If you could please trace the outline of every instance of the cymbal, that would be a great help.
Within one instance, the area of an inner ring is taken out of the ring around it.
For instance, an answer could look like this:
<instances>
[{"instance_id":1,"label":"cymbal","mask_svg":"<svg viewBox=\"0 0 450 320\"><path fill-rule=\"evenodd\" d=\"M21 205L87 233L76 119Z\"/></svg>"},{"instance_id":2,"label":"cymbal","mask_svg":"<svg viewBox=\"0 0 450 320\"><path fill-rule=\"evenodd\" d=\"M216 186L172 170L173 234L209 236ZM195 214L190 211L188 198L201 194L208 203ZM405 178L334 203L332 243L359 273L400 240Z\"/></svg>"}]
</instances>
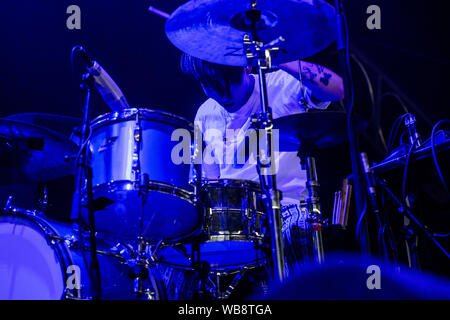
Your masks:
<instances>
[{"instance_id":1,"label":"cymbal","mask_svg":"<svg viewBox=\"0 0 450 320\"><path fill-rule=\"evenodd\" d=\"M249 66L243 44L244 35L252 33L247 14L256 12L250 8L252 1L232 0L195 0L183 4L172 13L165 25L165 31L168 38L177 48L191 55L204 60L220 64L235 66ZM337 39L336 20L336 13L335 8L322 0L280 0L278 1L257 1L255 10L261 13L261 20L256 26L259 41L266 43L270 42L281 36L286 40L279 44L281 52L273 55L271 62L275 65L308 57L324 49Z\"/></svg>"},{"instance_id":2,"label":"cymbal","mask_svg":"<svg viewBox=\"0 0 450 320\"><path fill-rule=\"evenodd\" d=\"M317 111L290 115L273 120L273 128L279 130L279 151L298 151L302 145L307 145L316 149L321 149L340 144L347 141L347 120L345 112L333 111Z\"/></svg>"},{"instance_id":3,"label":"cymbal","mask_svg":"<svg viewBox=\"0 0 450 320\"><path fill-rule=\"evenodd\" d=\"M75 127L81 127L82 123L82 119L78 118L60 115L41 113L21 113L17 114L13 114L3 118L33 124L42 127L50 129L56 132L64 134L66 136L71 136L72 132Z\"/></svg>"},{"instance_id":4,"label":"cymbal","mask_svg":"<svg viewBox=\"0 0 450 320\"><path fill-rule=\"evenodd\" d=\"M15 120L7 119L0 119L0 140L2 156L0 160L0 170L2 177L0 184L6 184L23 182L27 181L38 182L47 181L63 177L74 173L74 161L66 161L65 157L75 155L78 151L78 147L64 135L49 129L32 124Z\"/></svg>"}]
</instances>

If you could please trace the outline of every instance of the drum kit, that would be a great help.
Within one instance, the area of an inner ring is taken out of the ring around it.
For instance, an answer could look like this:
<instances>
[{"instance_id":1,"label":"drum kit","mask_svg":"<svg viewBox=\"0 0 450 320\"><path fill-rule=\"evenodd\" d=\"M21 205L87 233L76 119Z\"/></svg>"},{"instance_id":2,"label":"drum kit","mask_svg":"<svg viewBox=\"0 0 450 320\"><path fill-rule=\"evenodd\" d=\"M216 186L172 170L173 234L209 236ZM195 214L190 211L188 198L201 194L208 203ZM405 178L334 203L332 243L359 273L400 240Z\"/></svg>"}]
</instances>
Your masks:
<instances>
[{"instance_id":1,"label":"drum kit","mask_svg":"<svg viewBox=\"0 0 450 320\"><path fill-rule=\"evenodd\" d=\"M281 280L285 279L283 244L281 234L280 197L274 174L262 176L260 182L226 179L202 180L198 174L194 182L190 178L192 167L188 163L174 164L170 155L177 142L172 139L173 131L180 128L194 136L194 127L188 120L168 112L143 108L129 108L101 115L86 124L80 119L46 114L18 114L0 119L0 128L2 184L46 181L70 175L80 178L80 195L74 198L75 211L79 210L80 216L71 225L50 219L41 210L27 210L14 206L11 195L0 217L0 299L187 299L227 299L247 271L261 268L268 271L269 277ZM272 64L301 59L324 49L336 39L334 8L323 1L257 1L203 0L187 2L176 10L166 22L166 33L170 41L183 51L206 60L227 65L240 66L255 65L260 75L263 112L254 119L255 126L267 131L269 139L273 129L280 130L280 151L298 151L307 173L307 210L312 230L316 261L324 261L320 230L323 224L317 192L318 184L314 151L343 142L346 137L346 115L340 112L307 113L273 120L267 101L264 74ZM87 164L81 178L77 169L84 157ZM226 287L220 283L224 277L232 278ZM72 131L74 127L86 129Z\"/></svg>"}]
</instances>

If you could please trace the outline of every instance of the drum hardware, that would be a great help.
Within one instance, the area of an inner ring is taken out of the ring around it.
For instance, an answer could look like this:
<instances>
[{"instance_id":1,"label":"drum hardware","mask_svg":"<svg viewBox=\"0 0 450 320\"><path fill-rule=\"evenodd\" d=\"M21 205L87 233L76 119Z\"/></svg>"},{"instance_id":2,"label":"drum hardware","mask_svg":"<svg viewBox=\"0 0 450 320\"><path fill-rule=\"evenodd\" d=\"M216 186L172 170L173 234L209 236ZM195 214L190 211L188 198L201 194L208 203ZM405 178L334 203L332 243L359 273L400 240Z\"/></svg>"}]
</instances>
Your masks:
<instances>
[{"instance_id":1,"label":"drum hardware","mask_svg":"<svg viewBox=\"0 0 450 320\"><path fill-rule=\"evenodd\" d=\"M12 212L5 212L0 217L0 243L2 256L0 262L5 273L0 275L4 290L0 290L0 297L12 299L51 299L92 300L90 293L92 284L89 277L87 256L91 249L83 243L89 239L89 234L78 225L70 225L33 215L20 208ZM97 252L102 270L102 292L105 299L126 299L135 298L133 293L134 282L129 278L129 267L123 257L108 245L99 235ZM145 292L152 299L164 299L165 293L155 273L155 268L150 264L146 264L147 270L147 279L150 285ZM31 274L26 271L30 267L34 268ZM23 259L22 255L26 255L27 259Z\"/></svg>"},{"instance_id":2,"label":"drum hardware","mask_svg":"<svg viewBox=\"0 0 450 320\"><path fill-rule=\"evenodd\" d=\"M76 221L81 220L81 208L82 202L81 193L83 182L86 187L88 218L89 235L90 243L90 252L91 264L89 270L90 277L93 284L91 295L94 300L101 299L101 293L100 272L97 254L95 228L95 221L93 203L92 180L92 170L88 163L88 150L87 146L91 132L89 125L91 115L90 104L90 97L91 89L94 85L93 75L87 71L82 77L81 83L80 87L84 96L84 102L82 106L83 116L83 123L81 128L80 147L75 165L75 190L73 195L72 204L71 219Z\"/></svg>"},{"instance_id":3,"label":"drum hardware","mask_svg":"<svg viewBox=\"0 0 450 320\"><path fill-rule=\"evenodd\" d=\"M45 214L45 213L47 210L49 205L48 200L47 186L44 185L42 188L40 196L38 200L38 206L39 210Z\"/></svg>"},{"instance_id":4,"label":"drum hardware","mask_svg":"<svg viewBox=\"0 0 450 320\"><path fill-rule=\"evenodd\" d=\"M142 237L139 237L137 241L138 241L137 246L136 257L134 260L134 265L130 265L131 269L130 276L134 282L134 293L137 298L144 298L150 300L152 299L152 293L149 288L144 287L144 280L147 280L148 278L147 260L145 256L145 252L147 247L147 245Z\"/></svg>"},{"instance_id":5,"label":"drum hardware","mask_svg":"<svg viewBox=\"0 0 450 320\"><path fill-rule=\"evenodd\" d=\"M308 216L307 221L311 227L312 231L314 256L316 262L320 264L324 262L324 255L322 235L322 226L323 222L319 194L319 188L320 186L317 175L316 159L313 152L314 148L310 146L306 140L303 140L298 152L298 157L300 158L302 169L306 171L306 186L308 194L306 201Z\"/></svg>"},{"instance_id":6,"label":"drum hardware","mask_svg":"<svg viewBox=\"0 0 450 320\"><path fill-rule=\"evenodd\" d=\"M271 50L277 50L276 48L265 46L255 41L251 40L251 49L252 55L246 55L252 59L256 58L259 77L259 85L261 93L261 100L262 112L252 118L252 124L255 129L264 130L264 145L268 150L261 149L261 141L258 141L257 162L257 168L261 185L266 197L265 198L268 215L271 244L271 254L273 273L273 277L282 283L286 276L283 243L281 228L281 194L276 185L276 179L274 171L275 163L274 152L272 143L273 137L272 111L268 105L267 89L264 68L271 68L271 59L270 61ZM251 22L254 26L258 21L256 20ZM256 34L256 30L252 31ZM262 161L263 156L264 162Z\"/></svg>"},{"instance_id":7,"label":"drum hardware","mask_svg":"<svg viewBox=\"0 0 450 320\"><path fill-rule=\"evenodd\" d=\"M197 244L193 244L193 248L192 257L193 255L192 265L194 269L197 272L199 281L198 289L194 291L194 300L211 300L211 293L207 286L211 268L210 263L206 261L200 259L200 243L195 243Z\"/></svg>"},{"instance_id":8,"label":"drum hardware","mask_svg":"<svg viewBox=\"0 0 450 320\"><path fill-rule=\"evenodd\" d=\"M7 201L3 210L6 214L26 216L33 216L45 219L46 217L44 213L40 211L36 210L29 210L17 207L12 205L13 196L9 196ZM56 243L60 243L64 242L69 248L78 241L76 238L62 238L58 235L55 235L55 230L51 229L49 225L41 225L46 239L48 244L55 245Z\"/></svg>"},{"instance_id":9,"label":"drum hardware","mask_svg":"<svg viewBox=\"0 0 450 320\"><path fill-rule=\"evenodd\" d=\"M123 259L129 268L128 277L133 280L133 293L136 298L146 300L155 300L157 297L156 287L155 289L153 285L147 286L144 281L149 280L149 270L155 267L156 258L155 257L163 241L161 241L152 248L142 237L138 237L134 242L136 247L134 249L132 243L124 242L118 242L112 249L113 252L118 252L113 255L119 256Z\"/></svg>"},{"instance_id":10,"label":"drum hardware","mask_svg":"<svg viewBox=\"0 0 450 320\"><path fill-rule=\"evenodd\" d=\"M16 214L18 213L28 215L36 216L45 218L45 216L44 212L37 210L29 210L17 207L12 204L14 198L13 196L9 196L3 210L5 213Z\"/></svg>"},{"instance_id":11,"label":"drum hardware","mask_svg":"<svg viewBox=\"0 0 450 320\"><path fill-rule=\"evenodd\" d=\"M226 289L223 292L220 287L221 287L220 278L225 275L225 276L231 274L228 272L223 273L215 271L213 275L216 281L214 284L214 280L211 279L211 281L214 285L212 287L213 297L218 300L225 300L230 298L230 297L236 289L246 272L255 268L255 265L251 264L252 265L246 265L241 267L237 272L235 271L236 274Z\"/></svg>"},{"instance_id":12,"label":"drum hardware","mask_svg":"<svg viewBox=\"0 0 450 320\"><path fill-rule=\"evenodd\" d=\"M316 155L318 150L342 143L348 139L345 131L346 125L346 116L344 112L317 111L283 117L273 120L273 125L279 134L280 138L280 151L296 151L301 163L302 169L306 170L306 188L308 194L306 198L306 210L308 213L308 217L307 221L312 230L314 258L317 263L324 263L324 254L322 234L323 222L319 194L319 189L320 185L317 174L317 170Z\"/></svg>"}]
</instances>

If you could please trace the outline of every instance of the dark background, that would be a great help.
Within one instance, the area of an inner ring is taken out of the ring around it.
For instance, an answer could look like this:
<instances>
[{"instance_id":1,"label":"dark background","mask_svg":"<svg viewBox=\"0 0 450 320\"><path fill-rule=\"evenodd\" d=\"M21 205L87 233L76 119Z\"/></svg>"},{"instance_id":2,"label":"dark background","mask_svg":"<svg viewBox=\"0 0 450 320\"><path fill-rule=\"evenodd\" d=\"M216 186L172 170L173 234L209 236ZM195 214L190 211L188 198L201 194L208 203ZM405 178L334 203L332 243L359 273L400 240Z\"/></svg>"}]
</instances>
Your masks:
<instances>
[{"instance_id":1,"label":"dark background","mask_svg":"<svg viewBox=\"0 0 450 320\"><path fill-rule=\"evenodd\" d=\"M170 13L185 1L170 0L146 1L105 0L87 1L46 0L38 1L2 1L0 12L0 59L2 75L0 79L0 117L26 112L50 113L77 117L81 116L80 103L81 97L78 86L82 66L76 60L75 73L71 72L70 53L73 45L81 45L107 70L123 91L130 105L167 111L193 120L197 107L206 99L198 84L181 74L179 66L179 52L167 39L164 32L164 19L146 11L150 5ZM376 88L378 76L396 86L396 90L384 81L382 90L399 94L406 98L408 110L416 115L420 132L427 138L434 123L449 116L448 100L450 68L447 13L442 1L350 0L343 1L347 12L352 51L363 61ZM350 171L347 147L343 146L329 150L325 162L319 163L320 175L330 179L323 179L325 208L331 207L330 192L338 189L342 180ZM73 187L72 176L49 183L50 216L61 219L68 218ZM37 192L36 186L18 184L0 186L0 207L11 193L16 196L16 204L31 208L36 206ZM355 111L366 119L370 129L372 108L366 82L359 68L353 63L356 98ZM380 125L386 139L395 118L404 112L397 100L386 98L381 105ZM379 135L369 130L362 137L362 150L368 152L371 161L381 161L384 155ZM68 30L66 26L66 8L74 3L81 8L81 30ZM382 30L367 30L367 7L374 4L380 5L382 17ZM331 49L311 60L322 63L337 71L337 60ZM110 111L96 91L92 96L93 117ZM438 216L432 224L443 226Z\"/></svg>"},{"instance_id":2,"label":"dark background","mask_svg":"<svg viewBox=\"0 0 450 320\"><path fill-rule=\"evenodd\" d=\"M103 1L58 1L54 0L30 1L2 1L0 21L2 75L0 85L2 103L0 117L21 112L42 112L74 116L80 116L79 100L80 96L71 75L70 52L73 45L82 45L105 68L121 87L131 105L159 108L193 119L197 107L204 99L203 93L195 83L181 75L178 62L179 52L167 39L164 33L164 19L146 11L150 4L170 13L185 1L172 0L146 1ZM421 1L343 1L348 15L352 45L361 51L382 71L394 81L425 114L430 122L435 122L448 114L447 100L450 64L446 42L448 37L444 6L440 7L437 2ZM382 30L368 30L366 26L366 8L373 4L380 5L382 16ZM66 25L66 8L74 3L81 8L81 30L67 30ZM93 100L94 114L106 113L108 109L97 96ZM365 90L364 86L356 82L358 89ZM363 109L368 106L356 105Z\"/></svg>"}]
</instances>

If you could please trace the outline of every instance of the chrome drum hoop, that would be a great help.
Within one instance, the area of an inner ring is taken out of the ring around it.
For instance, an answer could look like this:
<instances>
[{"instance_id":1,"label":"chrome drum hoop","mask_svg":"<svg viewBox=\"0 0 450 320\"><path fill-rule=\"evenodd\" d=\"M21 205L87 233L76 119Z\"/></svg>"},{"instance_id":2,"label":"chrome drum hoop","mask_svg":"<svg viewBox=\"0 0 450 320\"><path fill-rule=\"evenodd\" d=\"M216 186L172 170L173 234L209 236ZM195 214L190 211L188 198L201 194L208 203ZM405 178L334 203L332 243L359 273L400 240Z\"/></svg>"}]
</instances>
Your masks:
<instances>
[{"instance_id":1,"label":"chrome drum hoop","mask_svg":"<svg viewBox=\"0 0 450 320\"><path fill-rule=\"evenodd\" d=\"M116 122L123 121L132 120L136 119L136 114L141 119L153 120L162 122L170 124L174 124L180 127L180 128L184 128L193 132L194 128L193 124L186 119L177 115L167 112L159 110L142 108L129 108L131 109L126 109L119 112L112 112L100 115L91 121L90 127L92 131L93 131L102 126Z\"/></svg>"},{"instance_id":2,"label":"chrome drum hoop","mask_svg":"<svg viewBox=\"0 0 450 320\"><path fill-rule=\"evenodd\" d=\"M154 191L174 196L182 199L194 205L195 201L195 196L193 192L177 187L173 185L161 182L155 181L148 181L147 187L148 191ZM113 193L117 191L139 191L139 181L121 180L113 181L103 184L99 184L93 187L93 192L94 196L101 190L105 190L109 193ZM84 190L84 194L83 201L87 201L85 200L86 194L85 196L86 191Z\"/></svg>"}]
</instances>

